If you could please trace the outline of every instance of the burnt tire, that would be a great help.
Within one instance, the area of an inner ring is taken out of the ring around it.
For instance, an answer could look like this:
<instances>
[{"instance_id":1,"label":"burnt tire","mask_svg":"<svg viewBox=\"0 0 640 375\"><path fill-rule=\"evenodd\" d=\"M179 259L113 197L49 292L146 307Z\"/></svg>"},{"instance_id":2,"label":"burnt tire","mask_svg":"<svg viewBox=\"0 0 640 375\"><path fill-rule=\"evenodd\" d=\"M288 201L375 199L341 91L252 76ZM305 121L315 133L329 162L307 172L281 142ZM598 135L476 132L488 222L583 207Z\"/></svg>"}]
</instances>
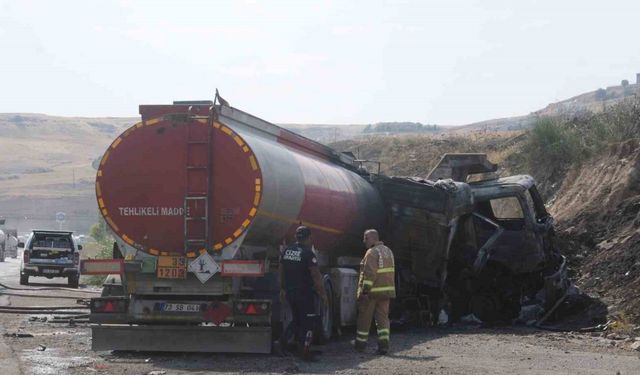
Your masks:
<instances>
[{"instance_id":1,"label":"burnt tire","mask_svg":"<svg viewBox=\"0 0 640 375\"><path fill-rule=\"evenodd\" d=\"M318 322L317 327L314 333L315 341L318 344L325 344L332 338L334 325L334 306L332 286L327 277L324 281L324 286L328 299L328 303L325 307L319 297L317 302L318 310Z\"/></svg>"},{"instance_id":2,"label":"burnt tire","mask_svg":"<svg viewBox=\"0 0 640 375\"><path fill-rule=\"evenodd\" d=\"M20 285L28 285L29 281L29 277L30 276L21 274L20 277Z\"/></svg>"}]
</instances>

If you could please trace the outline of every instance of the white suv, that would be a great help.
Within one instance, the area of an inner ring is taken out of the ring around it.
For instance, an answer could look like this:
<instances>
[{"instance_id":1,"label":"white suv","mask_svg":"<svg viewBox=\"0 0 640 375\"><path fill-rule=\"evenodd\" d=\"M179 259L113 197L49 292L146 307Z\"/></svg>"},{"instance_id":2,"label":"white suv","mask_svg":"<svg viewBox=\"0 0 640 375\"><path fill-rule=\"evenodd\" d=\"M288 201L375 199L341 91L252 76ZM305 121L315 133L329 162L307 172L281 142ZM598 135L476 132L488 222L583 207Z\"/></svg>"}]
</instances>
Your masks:
<instances>
[{"instance_id":1,"label":"white suv","mask_svg":"<svg viewBox=\"0 0 640 375\"><path fill-rule=\"evenodd\" d=\"M29 235L26 243L19 245L24 245L24 249L20 267L20 285L27 285L29 281L29 276L42 276L50 279L56 277L64 277L68 278L68 285L74 288L78 287L80 273L79 268L79 251L82 250L82 246L76 243L71 232L61 231L35 230Z\"/></svg>"}]
</instances>

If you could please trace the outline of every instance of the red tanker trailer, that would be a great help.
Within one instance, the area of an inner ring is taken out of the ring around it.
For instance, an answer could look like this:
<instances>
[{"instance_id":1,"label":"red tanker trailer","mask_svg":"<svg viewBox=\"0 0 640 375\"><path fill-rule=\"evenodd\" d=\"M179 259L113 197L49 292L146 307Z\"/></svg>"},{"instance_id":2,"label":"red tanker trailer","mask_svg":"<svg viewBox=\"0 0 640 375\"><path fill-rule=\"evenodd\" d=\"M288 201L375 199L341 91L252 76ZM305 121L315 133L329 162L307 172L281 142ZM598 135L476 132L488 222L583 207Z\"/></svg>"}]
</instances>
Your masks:
<instances>
[{"instance_id":1,"label":"red tanker trailer","mask_svg":"<svg viewBox=\"0 0 640 375\"><path fill-rule=\"evenodd\" d=\"M103 157L96 179L96 192L101 212L115 234L137 250L153 255L196 257L201 249L226 259L233 259L241 245L246 250L256 247L278 246L296 226L302 223L318 232L315 245L323 252L349 248L358 243L363 228L379 224L382 218L381 200L376 190L358 174L345 157L326 147L230 107L225 106L216 111L211 105L184 104L140 106L142 121L125 132L113 142Z\"/></svg>"},{"instance_id":2,"label":"red tanker trailer","mask_svg":"<svg viewBox=\"0 0 640 375\"><path fill-rule=\"evenodd\" d=\"M444 309L455 319L471 313L483 320L505 320L517 317L522 300L551 307L567 288L565 260L553 245L553 219L549 216L530 176L492 177L466 184L468 174L496 172L497 167L480 154L446 155L426 180L419 178L396 178L367 173L355 159L227 105L200 101L140 106L141 121L118 136L103 155L96 177L96 192L99 208L115 239L113 260L85 260L81 265L82 274L111 274L101 296L91 300L92 346L94 350L187 351L269 353L287 314L278 301L278 260L281 247L293 239L293 231L300 223L310 227L329 299L328 305L318 305L321 321L317 336L328 340L336 328L355 324L357 268L364 251L360 236L366 228L378 228L395 253L397 298L393 315L400 320L435 321Z\"/></svg>"},{"instance_id":3,"label":"red tanker trailer","mask_svg":"<svg viewBox=\"0 0 640 375\"><path fill-rule=\"evenodd\" d=\"M104 154L97 173L96 194L101 213L116 238L116 251L123 259L110 262L84 262L85 273L103 273L107 269L122 274L123 297L110 296L92 301L92 320L100 324L93 327L93 345L94 349L209 351L269 351L271 344L271 321L280 322L280 309L272 304L278 289L275 273L280 246L291 240L294 229L302 224L312 229L315 248L323 266L348 262L348 255L361 255L364 249L361 240L363 230L380 225L383 220L383 207L379 193L370 182L361 176L349 157L234 108L209 102L176 102L172 105L141 105L140 110L142 120L117 137ZM325 314L326 336L331 334L332 314ZM345 276L338 271L334 278L353 278L352 271ZM136 323L136 326L121 326L116 323ZM331 276L327 275L326 282L331 289ZM173 323L168 328L156 323ZM213 323L214 327L205 327L201 323Z\"/></svg>"}]
</instances>

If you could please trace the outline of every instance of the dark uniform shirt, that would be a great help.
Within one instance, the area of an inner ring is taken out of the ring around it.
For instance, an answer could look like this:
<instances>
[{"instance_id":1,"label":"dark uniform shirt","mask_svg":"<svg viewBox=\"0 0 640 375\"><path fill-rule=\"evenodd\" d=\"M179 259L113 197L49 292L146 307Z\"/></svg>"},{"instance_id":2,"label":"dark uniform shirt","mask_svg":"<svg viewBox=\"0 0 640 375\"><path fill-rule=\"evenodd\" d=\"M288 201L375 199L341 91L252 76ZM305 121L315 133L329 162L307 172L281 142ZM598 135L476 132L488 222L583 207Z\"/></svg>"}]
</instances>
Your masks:
<instances>
[{"instance_id":1,"label":"dark uniform shirt","mask_svg":"<svg viewBox=\"0 0 640 375\"><path fill-rule=\"evenodd\" d=\"M310 246L297 243L286 248L281 256L281 263L284 269L284 287L286 291L305 290L311 291L313 287L313 283L309 269L310 267L317 266L317 260Z\"/></svg>"}]
</instances>

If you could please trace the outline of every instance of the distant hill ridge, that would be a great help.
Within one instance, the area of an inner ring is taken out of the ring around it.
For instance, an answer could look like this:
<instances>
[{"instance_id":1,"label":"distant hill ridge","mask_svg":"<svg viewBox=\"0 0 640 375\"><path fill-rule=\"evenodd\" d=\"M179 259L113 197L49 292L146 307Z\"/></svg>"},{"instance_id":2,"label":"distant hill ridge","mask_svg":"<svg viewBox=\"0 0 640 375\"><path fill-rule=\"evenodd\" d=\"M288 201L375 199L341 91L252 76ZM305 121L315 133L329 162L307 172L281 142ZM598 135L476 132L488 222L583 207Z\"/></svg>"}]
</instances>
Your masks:
<instances>
[{"instance_id":1,"label":"distant hill ridge","mask_svg":"<svg viewBox=\"0 0 640 375\"><path fill-rule=\"evenodd\" d=\"M279 124L283 127L315 140L327 143L368 134L420 133L440 131L481 130L494 131L517 130L525 129L531 126L537 117L567 114L583 111L597 112L625 98L640 94L640 83L630 84L625 80L619 85L606 87L578 95L565 100L549 104L544 108L526 115L487 120L460 126L451 126L435 124L424 124L417 122L380 122L372 124ZM72 117L52 116L36 113L0 113L0 137L18 137L39 138L43 136L69 136L76 138L99 136L105 135L114 137L140 119L135 117Z\"/></svg>"}]
</instances>

